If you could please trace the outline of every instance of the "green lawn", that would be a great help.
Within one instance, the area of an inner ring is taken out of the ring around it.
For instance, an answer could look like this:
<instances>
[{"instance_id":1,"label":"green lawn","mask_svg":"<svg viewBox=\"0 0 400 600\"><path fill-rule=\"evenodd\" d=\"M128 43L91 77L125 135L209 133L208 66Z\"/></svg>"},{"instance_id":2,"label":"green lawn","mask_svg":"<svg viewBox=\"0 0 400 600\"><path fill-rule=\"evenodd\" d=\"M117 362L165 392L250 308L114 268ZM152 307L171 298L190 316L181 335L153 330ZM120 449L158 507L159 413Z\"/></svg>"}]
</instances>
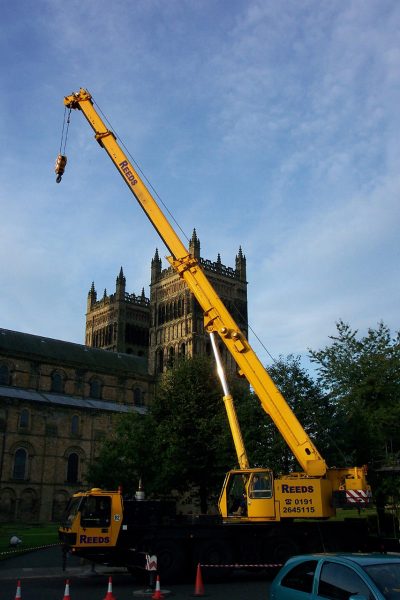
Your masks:
<instances>
[{"instance_id":1,"label":"green lawn","mask_svg":"<svg viewBox=\"0 0 400 600\"><path fill-rule=\"evenodd\" d=\"M7 558L8 554L4 554L17 549L10 546L9 540L12 536L16 536L23 541L17 548L18 552L23 552L30 548L35 548L47 545L58 543L58 529L56 524L32 524L14 523L12 524L0 524L0 560Z\"/></svg>"},{"instance_id":2,"label":"green lawn","mask_svg":"<svg viewBox=\"0 0 400 600\"><path fill-rule=\"evenodd\" d=\"M359 513L356 508L348 508L344 509L338 508L336 511L336 517L332 518L335 520L343 520L349 518L364 518L371 517L376 515L376 511L375 507L368 507L370 508L361 509Z\"/></svg>"}]
</instances>

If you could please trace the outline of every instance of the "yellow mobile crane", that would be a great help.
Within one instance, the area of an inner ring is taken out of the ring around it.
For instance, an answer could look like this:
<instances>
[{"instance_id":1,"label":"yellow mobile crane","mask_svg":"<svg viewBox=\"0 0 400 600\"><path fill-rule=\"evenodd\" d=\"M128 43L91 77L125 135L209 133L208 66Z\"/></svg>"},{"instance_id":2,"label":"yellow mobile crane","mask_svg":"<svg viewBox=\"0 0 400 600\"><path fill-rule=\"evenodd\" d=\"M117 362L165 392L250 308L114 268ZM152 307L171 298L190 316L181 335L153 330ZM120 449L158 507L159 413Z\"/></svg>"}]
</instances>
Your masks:
<instances>
[{"instance_id":1,"label":"yellow mobile crane","mask_svg":"<svg viewBox=\"0 0 400 600\"><path fill-rule=\"evenodd\" d=\"M95 133L95 138L109 156L170 252L169 263L186 283L204 311L204 328L210 334L224 391L224 399L240 468L227 473L219 499L220 520L190 533L180 524L180 536L193 542L197 537L215 544L224 540L231 548L230 554L236 562L244 557L231 549L245 544L248 535L261 540L257 547L269 548L262 555L263 560L270 559L278 539L297 539L293 519L300 517L303 521L296 531L304 530L304 523L334 517L336 506L345 506L351 500L367 504L371 496L364 467L329 468L267 372L214 289L196 258L189 253L119 144L114 133L106 126L95 107L90 93L85 88L64 98L65 108L81 110ZM144 526L144 504L136 500L135 509L129 508L119 492L108 492L95 489L75 495L68 510L67 520L60 529L60 537L72 550L100 561L113 550L117 562L128 561L120 557L134 544L135 549L160 551L158 542L146 531L137 528L137 520ZM240 373L245 376L259 399L263 408L273 421L301 467L302 471L275 477L270 469L250 468L243 443L233 404L218 358L215 336L219 336L237 363ZM89 504L93 508L100 506L101 501L108 506L107 520L90 521L87 516ZM59 155L56 165L57 181L61 181L67 157ZM175 539L175 555L190 554L186 546L178 547ZM136 539L126 534L127 530L136 527ZM347 526L344 530L349 541L352 535ZM158 528L158 535L165 539L165 531ZM343 532L330 537L337 539L343 538ZM226 532L235 529L236 533L227 536ZM132 525L127 525L128 513ZM266 524L275 525L266 530ZM317 537L322 537L319 527ZM131 552L130 565L134 562Z\"/></svg>"}]
</instances>

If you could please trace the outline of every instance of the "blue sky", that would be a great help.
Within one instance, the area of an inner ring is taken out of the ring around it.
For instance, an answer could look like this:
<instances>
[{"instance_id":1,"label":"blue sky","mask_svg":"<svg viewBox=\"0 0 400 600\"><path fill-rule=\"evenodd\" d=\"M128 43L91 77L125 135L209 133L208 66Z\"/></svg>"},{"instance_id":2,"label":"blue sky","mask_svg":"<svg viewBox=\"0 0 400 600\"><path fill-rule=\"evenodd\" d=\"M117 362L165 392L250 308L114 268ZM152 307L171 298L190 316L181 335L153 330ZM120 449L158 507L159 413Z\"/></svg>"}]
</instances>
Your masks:
<instances>
[{"instance_id":1,"label":"blue sky","mask_svg":"<svg viewBox=\"0 0 400 600\"><path fill-rule=\"evenodd\" d=\"M54 163L59 150L64 109L63 97L83 86L88 89L188 237L196 226L204 257L232 266L240 245L247 259L250 325L272 355L302 354L326 345L340 318L362 333L382 320L394 331L399 330L399 309L400 37L400 3L396 0L302 0L122 0L16 1L1 8L0 175L1 327L83 343L87 293L93 280L99 294L113 291L121 264L125 271L128 292L149 294L150 262L157 246L162 257L167 252L103 150L94 142L92 131L81 114L73 111L67 147L68 165L61 185L55 184ZM254 348L265 364L271 360L252 335Z\"/></svg>"}]
</instances>

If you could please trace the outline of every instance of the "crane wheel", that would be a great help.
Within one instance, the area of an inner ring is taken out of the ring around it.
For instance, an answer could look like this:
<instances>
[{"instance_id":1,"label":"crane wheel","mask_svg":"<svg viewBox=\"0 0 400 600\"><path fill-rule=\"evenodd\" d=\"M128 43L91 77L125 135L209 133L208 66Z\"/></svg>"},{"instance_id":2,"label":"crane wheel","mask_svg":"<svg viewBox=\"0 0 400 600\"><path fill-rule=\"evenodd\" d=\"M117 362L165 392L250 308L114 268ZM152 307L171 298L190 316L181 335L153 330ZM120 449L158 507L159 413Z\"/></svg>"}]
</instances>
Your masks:
<instances>
[{"instance_id":1,"label":"crane wheel","mask_svg":"<svg viewBox=\"0 0 400 600\"><path fill-rule=\"evenodd\" d=\"M160 575L160 580L168 582L175 582L180 581L187 576L186 569L186 561L184 549L179 542L172 540L160 540L153 549L153 553L157 556L158 571Z\"/></svg>"},{"instance_id":2,"label":"crane wheel","mask_svg":"<svg viewBox=\"0 0 400 600\"><path fill-rule=\"evenodd\" d=\"M207 578L210 580L215 580L223 578L230 574L232 570L231 566L224 567L220 565L231 565L232 561L232 552L228 542L223 540L208 540L199 543L199 544L194 550L194 565L195 567L198 563L207 565L215 565L215 567L206 568L207 572Z\"/></svg>"}]
</instances>

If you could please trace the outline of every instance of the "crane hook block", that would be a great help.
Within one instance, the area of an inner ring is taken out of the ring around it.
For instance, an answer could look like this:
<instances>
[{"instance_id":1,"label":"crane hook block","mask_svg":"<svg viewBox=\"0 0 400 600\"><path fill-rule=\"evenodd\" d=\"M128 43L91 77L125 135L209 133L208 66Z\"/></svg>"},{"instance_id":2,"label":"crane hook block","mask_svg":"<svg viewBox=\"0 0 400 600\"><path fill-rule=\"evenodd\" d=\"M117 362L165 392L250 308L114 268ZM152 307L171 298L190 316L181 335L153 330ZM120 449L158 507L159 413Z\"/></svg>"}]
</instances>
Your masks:
<instances>
[{"instance_id":1,"label":"crane hook block","mask_svg":"<svg viewBox=\"0 0 400 600\"><path fill-rule=\"evenodd\" d=\"M65 155L59 154L57 157L55 165L55 172L57 175L56 182L59 183L61 182L62 176L64 174L65 168L67 162L67 158Z\"/></svg>"}]
</instances>

